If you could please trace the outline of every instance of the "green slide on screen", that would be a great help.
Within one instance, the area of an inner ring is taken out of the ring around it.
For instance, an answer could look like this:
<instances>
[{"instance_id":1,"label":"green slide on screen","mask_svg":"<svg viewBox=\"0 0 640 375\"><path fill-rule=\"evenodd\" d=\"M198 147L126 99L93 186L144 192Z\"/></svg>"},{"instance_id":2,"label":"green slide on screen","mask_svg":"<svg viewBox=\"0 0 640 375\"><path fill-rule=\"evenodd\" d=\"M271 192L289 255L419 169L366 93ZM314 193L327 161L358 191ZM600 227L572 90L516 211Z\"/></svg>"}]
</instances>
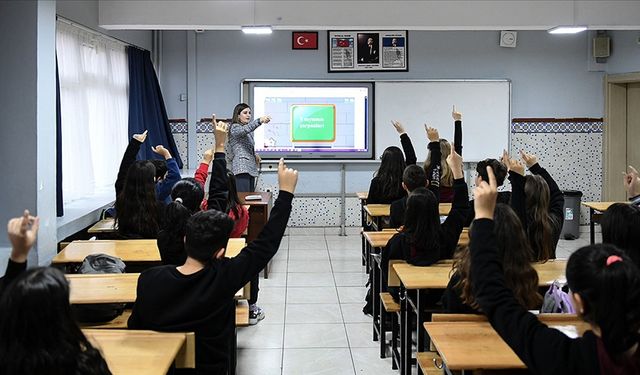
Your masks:
<instances>
[{"instance_id":1,"label":"green slide on screen","mask_svg":"<svg viewBox=\"0 0 640 375\"><path fill-rule=\"evenodd\" d=\"M334 142L336 137L336 114L335 105L329 104L309 104L307 105L292 105L291 110L292 142Z\"/></svg>"}]
</instances>

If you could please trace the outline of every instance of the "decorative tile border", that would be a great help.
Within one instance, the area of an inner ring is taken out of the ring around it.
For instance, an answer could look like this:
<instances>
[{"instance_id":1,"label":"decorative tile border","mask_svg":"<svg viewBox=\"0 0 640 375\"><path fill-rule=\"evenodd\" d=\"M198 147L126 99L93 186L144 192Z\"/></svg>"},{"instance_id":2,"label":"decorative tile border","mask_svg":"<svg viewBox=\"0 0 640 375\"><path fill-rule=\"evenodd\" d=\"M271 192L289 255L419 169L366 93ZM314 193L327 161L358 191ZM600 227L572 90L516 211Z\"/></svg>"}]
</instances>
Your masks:
<instances>
[{"instance_id":1,"label":"decorative tile border","mask_svg":"<svg viewBox=\"0 0 640 375\"><path fill-rule=\"evenodd\" d=\"M568 119L564 120L552 119L514 119L511 125L511 132L514 133L602 133L604 124L602 119Z\"/></svg>"},{"instance_id":2,"label":"decorative tile border","mask_svg":"<svg viewBox=\"0 0 640 375\"><path fill-rule=\"evenodd\" d=\"M196 123L196 133L213 133L213 125L210 121L206 122L202 121L200 121Z\"/></svg>"},{"instance_id":3,"label":"decorative tile border","mask_svg":"<svg viewBox=\"0 0 640 375\"><path fill-rule=\"evenodd\" d=\"M172 133L175 134L187 134L188 132L188 124L187 122L177 121L169 121L170 128Z\"/></svg>"}]
</instances>

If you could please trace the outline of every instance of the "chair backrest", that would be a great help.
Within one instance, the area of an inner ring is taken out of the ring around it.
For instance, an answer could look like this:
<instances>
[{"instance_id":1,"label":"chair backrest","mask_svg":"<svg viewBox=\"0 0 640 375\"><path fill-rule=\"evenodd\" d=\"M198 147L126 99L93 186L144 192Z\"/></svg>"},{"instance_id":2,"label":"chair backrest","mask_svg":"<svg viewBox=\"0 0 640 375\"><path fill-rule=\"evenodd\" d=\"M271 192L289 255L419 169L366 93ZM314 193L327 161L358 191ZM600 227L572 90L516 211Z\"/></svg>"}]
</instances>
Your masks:
<instances>
[{"instance_id":1,"label":"chair backrest","mask_svg":"<svg viewBox=\"0 0 640 375\"><path fill-rule=\"evenodd\" d=\"M390 261L389 259L388 270L388 275L387 286L390 287L399 287L400 285L400 281L397 274L393 268L393 264L400 263L406 263L406 261L398 259L391 259Z\"/></svg>"}]
</instances>

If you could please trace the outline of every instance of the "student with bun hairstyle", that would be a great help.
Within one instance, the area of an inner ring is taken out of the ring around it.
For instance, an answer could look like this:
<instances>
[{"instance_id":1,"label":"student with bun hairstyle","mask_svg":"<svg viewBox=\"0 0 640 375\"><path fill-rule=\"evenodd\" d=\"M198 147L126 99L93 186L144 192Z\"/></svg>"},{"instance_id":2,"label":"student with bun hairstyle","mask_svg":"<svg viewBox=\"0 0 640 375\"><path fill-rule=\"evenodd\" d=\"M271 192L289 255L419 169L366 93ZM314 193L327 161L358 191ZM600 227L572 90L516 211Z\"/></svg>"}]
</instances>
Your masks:
<instances>
[{"instance_id":1,"label":"student with bun hairstyle","mask_svg":"<svg viewBox=\"0 0 640 375\"><path fill-rule=\"evenodd\" d=\"M0 281L0 374L102 375L111 374L100 352L87 339L74 320L69 302L69 284L61 270L49 267L40 267L26 270L26 264L29 251L35 242L39 224L38 218L31 216L26 210L22 217L11 219L8 224L8 233L12 248L5 275Z\"/></svg>"},{"instance_id":2,"label":"student with bun hairstyle","mask_svg":"<svg viewBox=\"0 0 640 375\"><path fill-rule=\"evenodd\" d=\"M438 139L439 143L436 144L431 141L428 146L428 156L424 163L424 168L428 176L430 175L430 170L439 164L440 170L440 179L430 181L430 185L439 187L439 199L441 203L451 203L454 198L453 183L454 177L446 161L452 149L451 145L445 138ZM462 157L462 114L456 111L455 106L453 106L452 117L454 120L454 142L455 152ZM441 154L440 164L432 157L436 147Z\"/></svg>"},{"instance_id":3,"label":"student with bun hairstyle","mask_svg":"<svg viewBox=\"0 0 640 375\"><path fill-rule=\"evenodd\" d=\"M520 150L520 154L527 167L532 174L525 176L524 165L515 159L511 159L505 151L503 155L503 163L508 166L510 182L512 186L511 205L520 218L522 222L534 252L535 258L531 261L543 261L556 258L556 247L559 240L564 218L563 212L564 204L564 197L557 184L548 172L540 166L536 156Z\"/></svg>"},{"instance_id":4,"label":"student with bun hairstyle","mask_svg":"<svg viewBox=\"0 0 640 375\"><path fill-rule=\"evenodd\" d=\"M495 330L524 363L531 374L600 374L605 375L613 374L628 375L640 373L640 352L638 348L640 324L640 271L627 255L612 245L605 244L583 247L572 254L568 260L566 275L574 305L579 316L591 325L591 330L586 331L582 337L573 339L556 329L549 328L521 305L507 286L498 252L498 246L494 228L494 215L497 193L497 184L492 171L488 168L489 182L483 181L474 189L476 218L471 229L471 275L475 300Z\"/></svg>"},{"instance_id":5,"label":"student with bun hairstyle","mask_svg":"<svg viewBox=\"0 0 640 375\"><path fill-rule=\"evenodd\" d=\"M394 201L406 196L406 192L402 187L402 176L406 166L416 164L417 160L414 148L409 137L401 123L394 120L392 124L400 136L402 150L395 146L386 147L381 157L381 163L370 184L367 200L368 204L390 204Z\"/></svg>"},{"instance_id":6,"label":"student with bun hairstyle","mask_svg":"<svg viewBox=\"0 0 640 375\"><path fill-rule=\"evenodd\" d=\"M496 159L488 158L477 163L476 168L476 173L475 185L478 185L480 181L487 181L488 177L486 173L486 167L490 165L494 172L498 186L502 186L507 176L508 171L506 165ZM497 201L498 203L509 204L511 196L511 191L499 191ZM469 214L465 223L465 227L470 226L475 216L475 213L473 204L473 200L471 200Z\"/></svg>"},{"instance_id":7,"label":"student with bun hairstyle","mask_svg":"<svg viewBox=\"0 0 640 375\"><path fill-rule=\"evenodd\" d=\"M507 287L513 292L514 296L521 306L529 310L539 309L543 301L542 297L538 292L539 279L536 271L532 266L530 261L533 257L533 253L519 218L507 204L497 203L494 215L494 234L498 248L498 257L501 261L502 269ZM443 309L449 313L480 313L478 304L473 295L473 281L470 274L471 260L468 246L455 254L452 271L453 273L442 299Z\"/></svg>"}]
</instances>

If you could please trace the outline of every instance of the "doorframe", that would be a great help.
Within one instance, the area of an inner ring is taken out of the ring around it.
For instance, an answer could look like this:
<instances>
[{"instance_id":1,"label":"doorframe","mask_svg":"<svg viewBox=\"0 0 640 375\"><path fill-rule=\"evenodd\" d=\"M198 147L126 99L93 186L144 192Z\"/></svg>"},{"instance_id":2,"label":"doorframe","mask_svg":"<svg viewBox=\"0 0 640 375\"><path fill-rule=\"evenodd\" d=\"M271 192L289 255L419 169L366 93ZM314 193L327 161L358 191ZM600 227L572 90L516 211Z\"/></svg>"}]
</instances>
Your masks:
<instances>
[{"instance_id":1,"label":"doorframe","mask_svg":"<svg viewBox=\"0 0 640 375\"><path fill-rule=\"evenodd\" d=\"M602 152L603 168L602 201L623 201L627 199L621 180L621 172L626 169L627 155L627 83L640 83L640 72L618 74L607 74L604 78L605 109L603 133L603 143Z\"/></svg>"}]
</instances>

